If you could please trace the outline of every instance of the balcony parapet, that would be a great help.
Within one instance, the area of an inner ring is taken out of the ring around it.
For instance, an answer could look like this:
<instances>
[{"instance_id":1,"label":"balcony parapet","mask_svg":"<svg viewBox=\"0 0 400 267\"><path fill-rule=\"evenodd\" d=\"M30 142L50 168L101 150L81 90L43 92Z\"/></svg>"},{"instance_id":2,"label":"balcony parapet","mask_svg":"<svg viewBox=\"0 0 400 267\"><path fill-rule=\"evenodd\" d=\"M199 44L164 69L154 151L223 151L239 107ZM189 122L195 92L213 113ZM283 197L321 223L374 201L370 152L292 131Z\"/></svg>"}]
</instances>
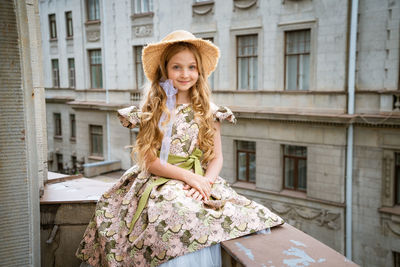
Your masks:
<instances>
[{"instance_id":1,"label":"balcony parapet","mask_svg":"<svg viewBox=\"0 0 400 267\"><path fill-rule=\"evenodd\" d=\"M104 178L89 179L82 177L73 177L65 175L50 175L50 179L55 181L45 184L45 192L41 199L41 233L42 239L41 246L42 266L80 266L80 262L74 255L88 223L95 209L96 202L105 191L113 185L113 179L103 182ZM308 235L288 224L273 228L265 234L251 235L227 241L222 242L222 266L312 266L316 264L320 266L357 266L342 255Z\"/></svg>"}]
</instances>

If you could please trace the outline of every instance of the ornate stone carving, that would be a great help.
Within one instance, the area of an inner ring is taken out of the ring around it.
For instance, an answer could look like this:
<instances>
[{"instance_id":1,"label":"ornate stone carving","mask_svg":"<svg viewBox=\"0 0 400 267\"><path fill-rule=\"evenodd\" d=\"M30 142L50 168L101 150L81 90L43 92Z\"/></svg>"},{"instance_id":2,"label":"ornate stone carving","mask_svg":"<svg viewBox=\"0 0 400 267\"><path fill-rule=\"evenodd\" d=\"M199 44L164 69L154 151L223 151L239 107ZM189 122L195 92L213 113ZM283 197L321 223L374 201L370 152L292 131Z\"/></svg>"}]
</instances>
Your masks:
<instances>
[{"instance_id":1,"label":"ornate stone carving","mask_svg":"<svg viewBox=\"0 0 400 267\"><path fill-rule=\"evenodd\" d=\"M390 235L388 234L390 233L394 235L398 238L400 237L400 224L389 220L384 220L383 225L383 234L386 236Z\"/></svg>"},{"instance_id":2,"label":"ornate stone carving","mask_svg":"<svg viewBox=\"0 0 400 267\"><path fill-rule=\"evenodd\" d=\"M233 1L234 7L234 12L237 9L248 9L257 4L257 0L235 0Z\"/></svg>"},{"instance_id":3,"label":"ornate stone carving","mask_svg":"<svg viewBox=\"0 0 400 267\"><path fill-rule=\"evenodd\" d=\"M214 1L209 1L205 2L200 2L192 5L192 15L198 15L203 16L201 15L206 15L211 12L212 13L213 13Z\"/></svg>"},{"instance_id":4,"label":"ornate stone carving","mask_svg":"<svg viewBox=\"0 0 400 267\"><path fill-rule=\"evenodd\" d=\"M261 200L261 202L271 209L274 212L278 214L286 219L288 223L296 227L301 227L301 219L315 222L318 226L325 227L332 230L338 230L341 228L340 219L340 213L336 213L325 209L318 209L300 206L278 202L272 202Z\"/></svg>"},{"instance_id":5,"label":"ornate stone carving","mask_svg":"<svg viewBox=\"0 0 400 267\"><path fill-rule=\"evenodd\" d=\"M145 37L152 36L153 34L153 25L151 24L147 24L149 25L144 25L134 26L133 28L134 36L137 37Z\"/></svg>"},{"instance_id":6,"label":"ornate stone carving","mask_svg":"<svg viewBox=\"0 0 400 267\"><path fill-rule=\"evenodd\" d=\"M100 40L100 29L95 29L97 30L88 30L86 31L87 39L90 42L96 42Z\"/></svg>"}]
</instances>

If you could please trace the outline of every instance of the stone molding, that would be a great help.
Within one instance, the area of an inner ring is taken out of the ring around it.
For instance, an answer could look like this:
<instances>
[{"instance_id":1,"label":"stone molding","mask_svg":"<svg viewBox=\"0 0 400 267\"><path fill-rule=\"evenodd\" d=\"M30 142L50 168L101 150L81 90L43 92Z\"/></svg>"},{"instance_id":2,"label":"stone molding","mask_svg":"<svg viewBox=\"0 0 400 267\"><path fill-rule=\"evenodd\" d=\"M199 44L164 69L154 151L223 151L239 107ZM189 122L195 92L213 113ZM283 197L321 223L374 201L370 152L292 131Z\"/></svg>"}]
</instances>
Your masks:
<instances>
[{"instance_id":1,"label":"stone molding","mask_svg":"<svg viewBox=\"0 0 400 267\"><path fill-rule=\"evenodd\" d=\"M193 16L197 15L202 16L206 15L210 13L214 13L214 9L213 11L214 5L214 1L204 1L206 2L202 2L194 3L192 6L192 16Z\"/></svg>"},{"instance_id":2,"label":"stone molding","mask_svg":"<svg viewBox=\"0 0 400 267\"><path fill-rule=\"evenodd\" d=\"M258 0L235 0L233 1L234 9L233 8L234 12L236 9L242 10L246 10L249 9L254 6L257 6L258 8Z\"/></svg>"}]
</instances>

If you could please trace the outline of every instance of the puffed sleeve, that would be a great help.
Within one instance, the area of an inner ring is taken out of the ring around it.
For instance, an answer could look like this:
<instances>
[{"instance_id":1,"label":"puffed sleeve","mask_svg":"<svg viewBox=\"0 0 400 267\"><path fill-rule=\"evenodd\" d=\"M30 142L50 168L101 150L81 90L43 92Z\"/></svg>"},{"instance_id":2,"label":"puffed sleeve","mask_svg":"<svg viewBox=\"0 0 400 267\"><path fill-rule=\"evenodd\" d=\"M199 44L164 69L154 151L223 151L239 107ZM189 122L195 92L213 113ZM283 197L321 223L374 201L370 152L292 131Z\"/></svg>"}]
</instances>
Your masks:
<instances>
[{"instance_id":1,"label":"puffed sleeve","mask_svg":"<svg viewBox=\"0 0 400 267\"><path fill-rule=\"evenodd\" d=\"M124 127L131 128L138 127L140 123L141 111L138 107L134 106L131 106L126 108L120 109L118 111L118 117L121 123Z\"/></svg>"},{"instance_id":2,"label":"puffed sleeve","mask_svg":"<svg viewBox=\"0 0 400 267\"><path fill-rule=\"evenodd\" d=\"M218 106L215 104L211 102L210 105L211 110L213 114L215 122L216 121L221 122L224 120L234 124L236 123L236 119L233 113L228 107L222 106Z\"/></svg>"}]
</instances>

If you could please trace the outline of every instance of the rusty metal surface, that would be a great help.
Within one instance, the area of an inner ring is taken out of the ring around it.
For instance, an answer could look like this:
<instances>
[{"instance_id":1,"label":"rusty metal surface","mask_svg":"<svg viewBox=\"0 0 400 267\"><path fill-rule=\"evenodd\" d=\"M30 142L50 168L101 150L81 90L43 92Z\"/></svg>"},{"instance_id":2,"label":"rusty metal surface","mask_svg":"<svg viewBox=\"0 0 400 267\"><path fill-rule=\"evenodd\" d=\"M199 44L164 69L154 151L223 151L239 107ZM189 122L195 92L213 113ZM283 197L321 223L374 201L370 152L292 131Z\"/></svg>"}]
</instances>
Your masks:
<instances>
[{"instance_id":1,"label":"rusty metal surface","mask_svg":"<svg viewBox=\"0 0 400 267\"><path fill-rule=\"evenodd\" d=\"M229 263L224 262L224 266L235 266L235 264L240 264L244 266L276 267L286 266L284 267L307 266L339 266L344 267L359 266L354 263L346 259L344 256L327 246L310 236L288 224L281 226L275 227L265 234L260 234L248 236L222 242L222 247L226 252L230 254L231 258Z\"/></svg>"}]
</instances>

